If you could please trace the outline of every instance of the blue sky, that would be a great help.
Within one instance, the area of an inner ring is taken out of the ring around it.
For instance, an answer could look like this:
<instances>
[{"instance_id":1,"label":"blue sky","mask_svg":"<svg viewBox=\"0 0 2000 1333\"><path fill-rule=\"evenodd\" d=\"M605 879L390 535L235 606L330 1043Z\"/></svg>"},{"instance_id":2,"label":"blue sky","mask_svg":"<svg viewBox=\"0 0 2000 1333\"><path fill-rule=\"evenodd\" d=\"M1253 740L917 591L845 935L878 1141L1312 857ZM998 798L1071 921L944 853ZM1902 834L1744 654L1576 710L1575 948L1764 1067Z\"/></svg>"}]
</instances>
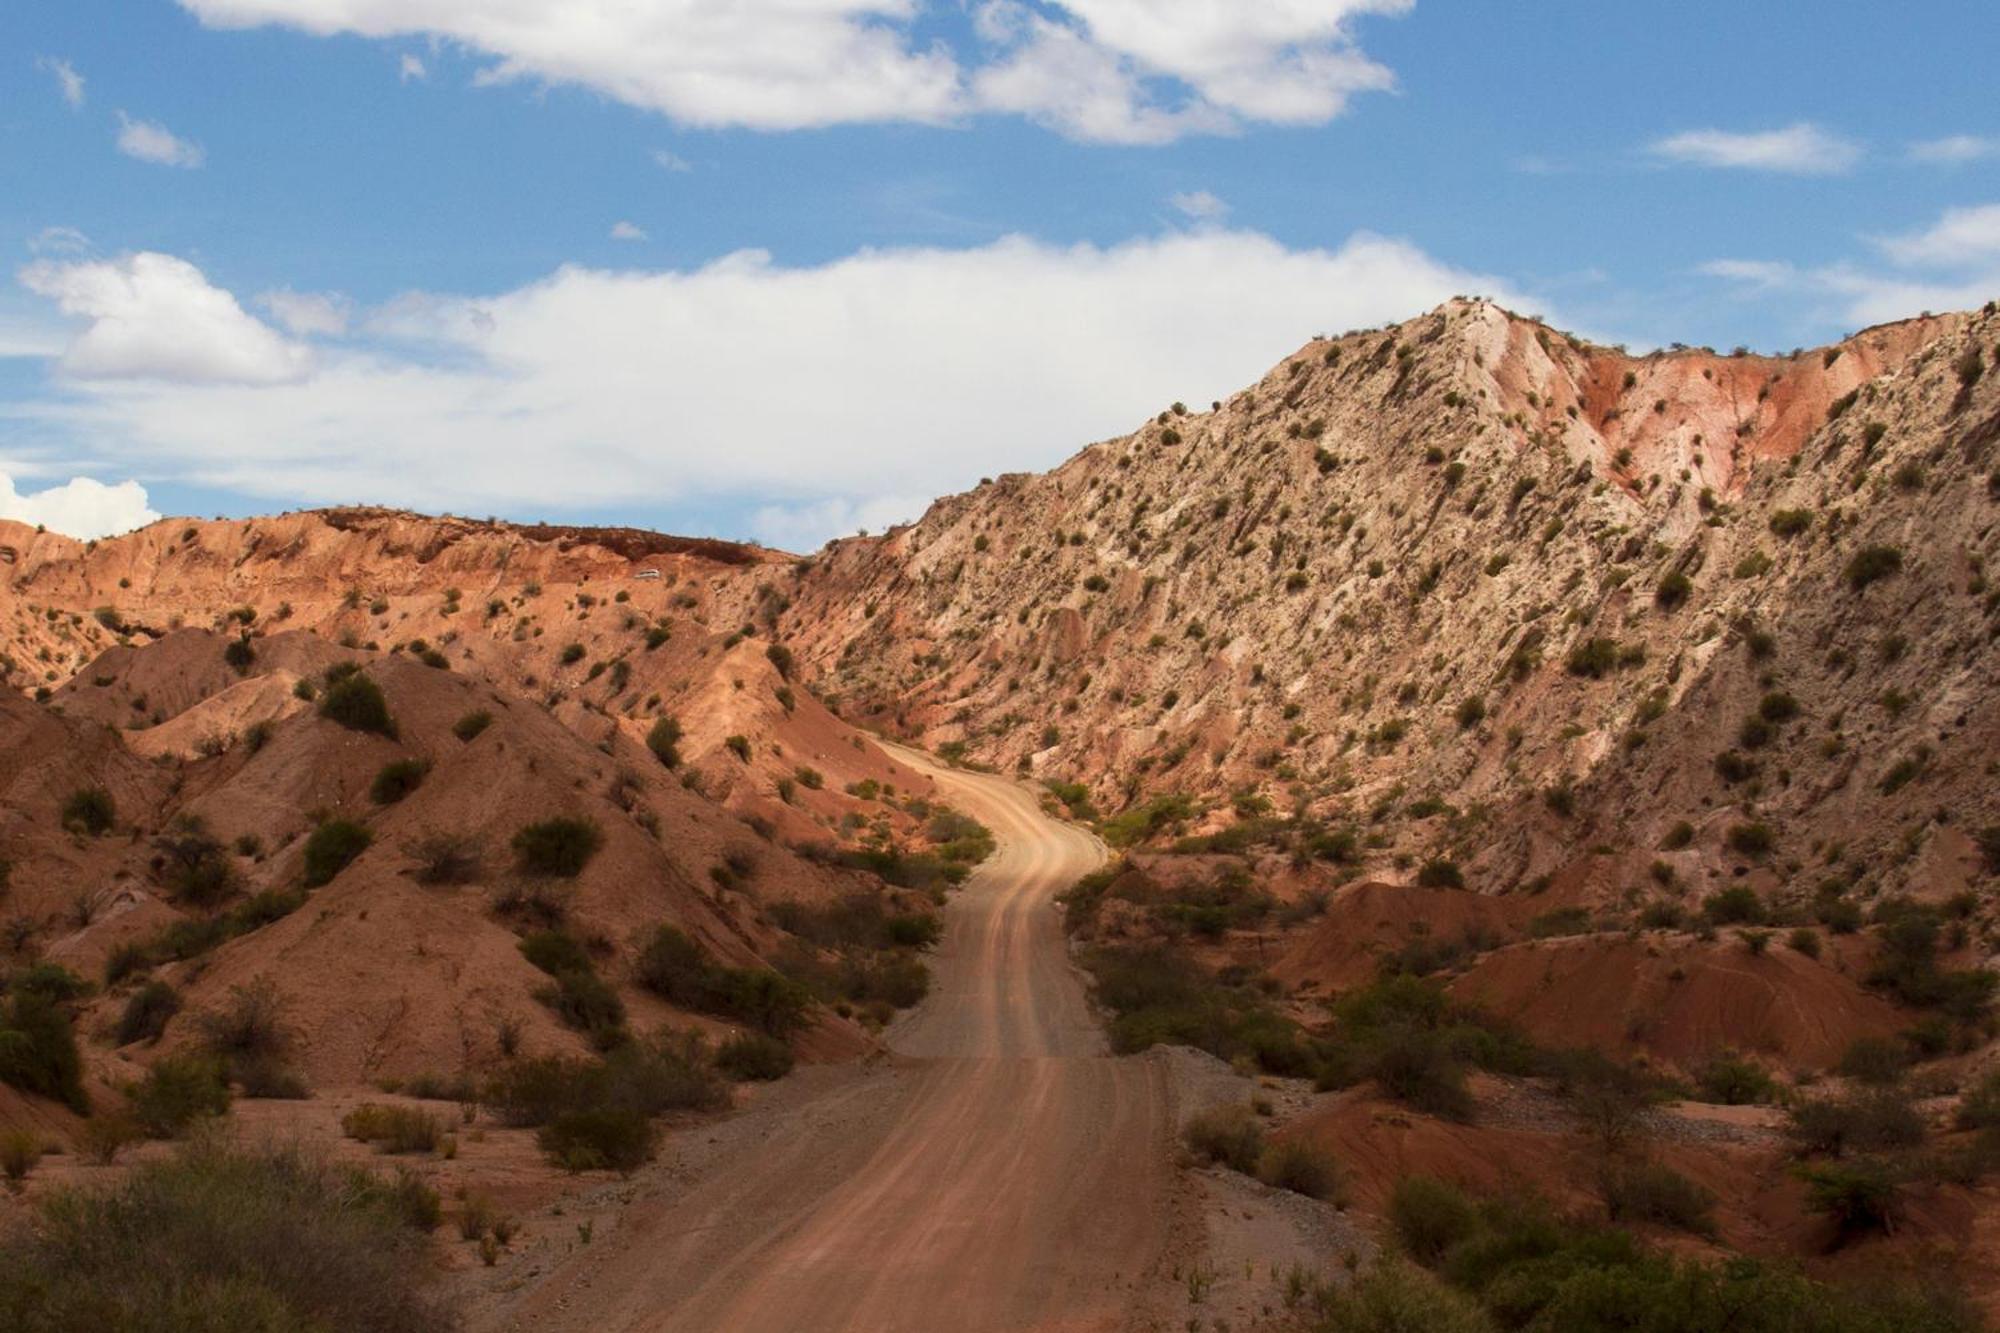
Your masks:
<instances>
[{"instance_id":1,"label":"blue sky","mask_svg":"<svg viewBox=\"0 0 2000 1333\"><path fill-rule=\"evenodd\" d=\"M1310 335L1415 315L1455 291L1485 291L1605 340L1791 348L1876 320L2000 296L2000 114L1990 89L2000 7L1966 0L1896 7L1828 0L1815 6L1362 0L570 0L17 0L0 11L0 244L14 251L0 295L0 512L98 532L160 512L246 513L350 500L513 517L629 522L809 547L838 532L913 516L927 498L1002 470L1046 466L1178 399L1204 402L1246 382Z\"/></svg>"}]
</instances>

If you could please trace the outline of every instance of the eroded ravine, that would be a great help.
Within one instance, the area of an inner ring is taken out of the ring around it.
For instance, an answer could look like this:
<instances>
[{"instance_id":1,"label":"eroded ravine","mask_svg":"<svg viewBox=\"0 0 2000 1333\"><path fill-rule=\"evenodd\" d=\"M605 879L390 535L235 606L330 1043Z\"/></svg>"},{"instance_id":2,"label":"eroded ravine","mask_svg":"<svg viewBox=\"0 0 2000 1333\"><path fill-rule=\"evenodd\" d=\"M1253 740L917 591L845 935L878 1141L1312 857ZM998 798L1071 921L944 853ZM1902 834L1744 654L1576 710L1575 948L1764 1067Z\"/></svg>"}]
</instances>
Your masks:
<instances>
[{"instance_id":1,"label":"eroded ravine","mask_svg":"<svg viewBox=\"0 0 2000 1333\"><path fill-rule=\"evenodd\" d=\"M1111 1057L1063 940L1053 896L1103 859L1095 838L1045 816L1030 792L1002 778L946 770L913 753L897 755L935 778L944 798L991 827L999 848L949 904L930 997L888 1034L897 1068L802 1100L750 1145L708 1165L690 1188L628 1217L617 1244L577 1254L515 1316L513 1327L609 1330L1075 1330L1119 1328L1141 1277L1166 1244L1169 1112L1164 1076L1155 1062Z\"/></svg>"}]
</instances>

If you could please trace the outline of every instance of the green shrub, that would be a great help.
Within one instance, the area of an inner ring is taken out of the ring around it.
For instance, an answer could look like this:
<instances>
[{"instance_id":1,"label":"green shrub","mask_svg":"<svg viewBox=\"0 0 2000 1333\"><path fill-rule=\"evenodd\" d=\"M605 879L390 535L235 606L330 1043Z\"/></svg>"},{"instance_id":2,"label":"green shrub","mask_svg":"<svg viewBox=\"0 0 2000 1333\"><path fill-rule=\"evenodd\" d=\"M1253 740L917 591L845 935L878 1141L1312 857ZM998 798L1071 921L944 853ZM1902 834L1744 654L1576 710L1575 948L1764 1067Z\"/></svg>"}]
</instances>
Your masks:
<instances>
[{"instance_id":1,"label":"green shrub","mask_svg":"<svg viewBox=\"0 0 2000 1333\"><path fill-rule=\"evenodd\" d=\"M89 836L100 836L110 831L116 820L116 806L111 794L104 787L89 787L76 790L63 803L60 813L61 825L69 831Z\"/></svg>"},{"instance_id":2,"label":"green shrub","mask_svg":"<svg viewBox=\"0 0 2000 1333\"><path fill-rule=\"evenodd\" d=\"M144 1079L128 1089L133 1116L151 1137L175 1138L200 1119L227 1114L231 1098L221 1061L204 1053L184 1053L163 1058L152 1065Z\"/></svg>"},{"instance_id":3,"label":"green shrub","mask_svg":"<svg viewBox=\"0 0 2000 1333\"><path fill-rule=\"evenodd\" d=\"M380 769L371 783L370 799L377 804L385 805L399 802L417 789L427 776L430 768L428 761L414 758L406 758L389 762Z\"/></svg>"},{"instance_id":4,"label":"green shrub","mask_svg":"<svg viewBox=\"0 0 2000 1333\"><path fill-rule=\"evenodd\" d=\"M184 815L175 821L167 833L155 839L154 846L159 855L161 879L171 897L183 905L204 909L216 906L234 895L238 888L236 872L228 850L208 832L200 819Z\"/></svg>"},{"instance_id":5,"label":"green shrub","mask_svg":"<svg viewBox=\"0 0 2000 1333\"><path fill-rule=\"evenodd\" d=\"M642 950L637 961L636 977L640 984L675 1006L697 1011L711 1001L710 980L713 966L705 949L676 926L661 925Z\"/></svg>"},{"instance_id":6,"label":"green shrub","mask_svg":"<svg viewBox=\"0 0 2000 1333\"><path fill-rule=\"evenodd\" d=\"M1856 552L1845 566L1843 577L1853 591L1860 592L1873 583L1899 573L1902 567L1902 554L1897 548L1880 545L1870 545Z\"/></svg>"},{"instance_id":7,"label":"green shrub","mask_svg":"<svg viewBox=\"0 0 2000 1333\"><path fill-rule=\"evenodd\" d=\"M397 731L382 690L372 679L357 670L337 675L329 672L329 681L321 696L319 712L322 717L351 730L394 737Z\"/></svg>"},{"instance_id":8,"label":"green shrub","mask_svg":"<svg viewBox=\"0 0 2000 1333\"><path fill-rule=\"evenodd\" d=\"M608 1107L563 1112L537 1133L537 1144L554 1163L569 1171L610 1170L628 1174L653 1157L656 1131L644 1114L622 1108Z\"/></svg>"},{"instance_id":9,"label":"green shrub","mask_svg":"<svg viewBox=\"0 0 2000 1333\"><path fill-rule=\"evenodd\" d=\"M1416 881L1419 887L1461 889L1465 887L1463 875L1456 862L1439 858L1428 861L1419 871Z\"/></svg>"},{"instance_id":10,"label":"green shrub","mask_svg":"<svg viewBox=\"0 0 2000 1333\"><path fill-rule=\"evenodd\" d=\"M1899 1038L1862 1036L1849 1043L1837 1066L1837 1073L1873 1087L1896 1083L1912 1062L1910 1048Z\"/></svg>"},{"instance_id":11,"label":"green shrub","mask_svg":"<svg viewBox=\"0 0 2000 1333\"><path fill-rule=\"evenodd\" d=\"M1765 905L1755 891L1746 886L1737 885L1718 891L1703 902L1703 914L1711 922L1718 925L1761 924L1767 919Z\"/></svg>"},{"instance_id":12,"label":"green shrub","mask_svg":"<svg viewBox=\"0 0 2000 1333\"><path fill-rule=\"evenodd\" d=\"M454 885L474 882L480 877L483 867L479 842L469 835L433 831L420 836L408 849L416 862L414 876L419 883L427 885Z\"/></svg>"},{"instance_id":13,"label":"green shrub","mask_svg":"<svg viewBox=\"0 0 2000 1333\"><path fill-rule=\"evenodd\" d=\"M657 719L647 734L646 743L649 749L664 766L670 769L678 767L681 760L677 747L683 736L683 729L676 719L664 716Z\"/></svg>"},{"instance_id":14,"label":"green shrub","mask_svg":"<svg viewBox=\"0 0 2000 1333\"><path fill-rule=\"evenodd\" d=\"M1231 1104L1199 1113L1190 1120L1183 1130L1183 1140L1190 1152L1202 1163L1221 1165L1246 1174L1254 1174L1265 1151L1263 1128L1255 1113L1247 1105Z\"/></svg>"},{"instance_id":15,"label":"green shrub","mask_svg":"<svg viewBox=\"0 0 2000 1333\"><path fill-rule=\"evenodd\" d=\"M36 1227L23 1229L0 1249L0 1326L36 1333L118 1329L160 1333L236 1330L282 1333L337 1329L387 1333L433 1333L456 1326L454 1314L421 1295L432 1269L396 1192L362 1173L332 1170L297 1150L245 1153L203 1142L162 1161L144 1163L110 1185L62 1192L47 1201Z\"/></svg>"},{"instance_id":16,"label":"green shrub","mask_svg":"<svg viewBox=\"0 0 2000 1333\"><path fill-rule=\"evenodd\" d=\"M1321 1200L1334 1200L1341 1190L1341 1175L1337 1165L1329 1155L1300 1140L1287 1140L1267 1147L1256 1163L1255 1174L1266 1185Z\"/></svg>"},{"instance_id":17,"label":"green shrub","mask_svg":"<svg viewBox=\"0 0 2000 1333\"><path fill-rule=\"evenodd\" d=\"M493 722L493 716L488 710L475 710L462 715L453 726L453 735L462 742L470 743L485 731Z\"/></svg>"},{"instance_id":18,"label":"green shrub","mask_svg":"<svg viewBox=\"0 0 2000 1333\"><path fill-rule=\"evenodd\" d=\"M1482 1307L1492 1322L1470 1327L1524 1329L1540 1333L1603 1333L1640 1328L1648 1333L1787 1333L1807 1329L1822 1333L1968 1333L1981 1325L1966 1303L1929 1275L1920 1286L1873 1285L1849 1291L1812 1282L1789 1268L1734 1255L1717 1260L1683 1259L1641 1246L1630 1234L1611 1227L1564 1220L1535 1196L1518 1192L1473 1206L1471 1224L1431 1250L1439 1277ZM1312 1323L1322 1333L1347 1333L1356 1328L1408 1331L1461 1327L1425 1311L1406 1315L1402 1321ZM1324 1293L1309 1293L1310 1308L1348 1310L1327 1304Z\"/></svg>"},{"instance_id":19,"label":"green shrub","mask_svg":"<svg viewBox=\"0 0 2000 1333\"><path fill-rule=\"evenodd\" d=\"M1314 1317L1307 1327L1314 1333L1493 1333L1495 1326L1473 1299L1450 1288L1422 1270L1393 1260L1379 1259L1345 1282L1300 1283L1309 1286L1307 1301Z\"/></svg>"},{"instance_id":20,"label":"green shrub","mask_svg":"<svg viewBox=\"0 0 2000 1333\"><path fill-rule=\"evenodd\" d=\"M1750 822L1731 826L1727 833L1726 842L1730 849L1741 856L1752 859L1760 859L1769 854L1775 844L1775 835L1768 825L1758 822Z\"/></svg>"},{"instance_id":21,"label":"green shrub","mask_svg":"<svg viewBox=\"0 0 2000 1333\"><path fill-rule=\"evenodd\" d=\"M716 1052L715 1063L724 1074L737 1081L769 1081L781 1078L790 1073L794 1063L793 1051L784 1042L760 1032L735 1033L723 1042Z\"/></svg>"},{"instance_id":22,"label":"green shrub","mask_svg":"<svg viewBox=\"0 0 2000 1333\"><path fill-rule=\"evenodd\" d=\"M351 821L335 819L321 824L309 836L304 847L304 883L307 888L316 888L328 884L372 844L372 834L364 827Z\"/></svg>"},{"instance_id":23,"label":"green shrub","mask_svg":"<svg viewBox=\"0 0 2000 1333\"><path fill-rule=\"evenodd\" d=\"M163 1034L167 1024L181 1008L181 1000L174 988L166 982L156 980L145 983L129 997L115 1029L115 1042L122 1046L141 1040L156 1042Z\"/></svg>"},{"instance_id":24,"label":"green shrub","mask_svg":"<svg viewBox=\"0 0 2000 1333\"><path fill-rule=\"evenodd\" d=\"M1606 637L1594 637L1581 641L1573 647L1566 661L1566 669L1570 675L1600 680L1618 666L1620 659L1620 649L1616 640Z\"/></svg>"},{"instance_id":25,"label":"green shrub","mask_svg":"<svg viewBox=\"0 0 2000 1333\"><path fill-rule=\"evenodd\" d=\"M345 1136L375 1146L379 1152L401 1155L436 1152L446 1139L443 1124L434 1113L417 1108L363 1102L343 1116L340 1127Z\"/></svg>"},{"instance_id":26,"label":"green shrub","mask_svg":"<svg viewBox=\"0 0 2000 1333\"><path fill-rule=\"evenodd\" d=\"M1715 1235L1714 1196L1708 1189L1656 1161L1609 1165L1602 1178L1601 1189L1611 1222L1638 1222L1666 1226L1706 1237Z\"/></svg>"},{"instance_id":27,"label":"green shrub","mask_svg":"<svg viewBox=\"0 0 2000 1333\"><path fill-rule=\"evenodd\" d=\"M537 991L537 998L549 1006L566 1025L588 1034L601 1048L614 1044L624 1025L625 1011L622 1001L614 989L592 970L566 970L555 975L552 984Z\"/></svg>"},{"instance_id":28,"label":"green shrub","mask_svg":"<svg viewBox=\"0 0 2000 1333\"><path fill-rule=\"evenodd\" d=\"M1898 1202L1899 1184L1887 1165L1876 1160L1845 1163L1829 1163L1801 1169L1800 1175L1808 1185L1808 1207L1831 1218L1843 1240L1869 1232L1887 1232L1892 1230Z\"/></svg>"},{"instance_id":29,"label":"green shrub","mask_svg":"<svg viewBox=\"0 0 2000 1333\"><path fill-rule=\"evenodd\" d=\"M22 1091L58 1100L80 1114L89 1114L89 1100L82 1083L83 1067L69 1016L59 1000L39 990L18 988L0 1009L0 1082Z\"/></svg>"},{"instance_id":30,"label":"green shrub","mask_svg":"<svg viewBox=\"0 0 2000 1333\"><path fill-rule=\"evenodd\" d=\"M587 818L558 817L525 826L516 833L511 844L521 870L527 874L574 879L602 847L603 835L595 822Z\"/></svg>"},{"instance_id":31,"label":"green shrub","mask_svg":"<svg viewBox=\"0 0 2000 1333\"><path fill-rule=\"evenodd\" d=\"M532 965L553 977L569 970L592 971L595 966L582 944L564 931L545 930L529 934L520 941L518 947L522 955Z\"/></svg>"},{"instance_id":32,"label":"green shrub","mask_svg":"<svg viewBox=\"0 0 2000 1333\"><path fill-rule=\"evenodd\" d=\"M1804 509L1784 509L1774 511L1769 520L1769 527L1772 533L1782 538L1788 538L1802 534L1811 527L1813 519L1811 512Z\"/></svg>"},{"instance_id":33,"label":"green shrub","mask_svg":"<svg viewBox=\"0 0 2000 1333\"><path fill-rule=\"evenodd\" d=\"M1899 1088L1884 1087L1846 1098L1824 1098L1801 1101L1791 1108L1788 1132L1801 1153L1841 1157L1851 1151L1870 1152L1918 1146L1925 1137L1924 1121Z\"/></svg>"},{"instance_id":34,"label":"green shrub","mask_svg":"<svg viewBox=\"0 0 2000 1333\"><path fill-rule=\"evenodd\" d=\"M1676 570L1664 575L1656 586L1654 594L1655 601L1662 609L1671 611L1683 605L1692 594L1692 584L1686 574Z\"/></svg>"},{"instance_id":35,"label":"green shrub","mask_svg":"<svg viewBox=\"0 0 2000 1333\"><path fill-rule=\"evenodd\" d=\"M1724 1105L1749 1105L1767 1100L1775 1089L1772 1079L1760 1066L1734 1055L1722 1054L1711 1059L1699 1072L1697 1079L1701 1100Z\"/></svg>"},{"instance_id":36,"label":"green shrub","mask_svg":"<svg viewBox=\"0 0 2000 1333\"><path fill-rule=\"evenodd\" d=\"M1427 1266L1435 1265L1453 1247L1476 1232L1480 1224L1476 1207L1461 1191L1440 1181L1424 1176L1407 1176L1398 1181L1389 1200L1388 1222L1403 1251L1412 1259Z\"/></svg>"},{"instance_id":37,"label":"green shrub","mask_svg":"<svg viewBox=\"0 0 2000 1333\"><path fill-rule=\"evenodd\" d=\"M769 969L736 969L716 966L702 947L676 927L662 925L642 951L637 963L637 978L643 986L683 1009L732 1017L752 1023L769 1035L782 1038L804 1025L811 1002L810 993L798 983Z\"/></svg>"}]
</instances>

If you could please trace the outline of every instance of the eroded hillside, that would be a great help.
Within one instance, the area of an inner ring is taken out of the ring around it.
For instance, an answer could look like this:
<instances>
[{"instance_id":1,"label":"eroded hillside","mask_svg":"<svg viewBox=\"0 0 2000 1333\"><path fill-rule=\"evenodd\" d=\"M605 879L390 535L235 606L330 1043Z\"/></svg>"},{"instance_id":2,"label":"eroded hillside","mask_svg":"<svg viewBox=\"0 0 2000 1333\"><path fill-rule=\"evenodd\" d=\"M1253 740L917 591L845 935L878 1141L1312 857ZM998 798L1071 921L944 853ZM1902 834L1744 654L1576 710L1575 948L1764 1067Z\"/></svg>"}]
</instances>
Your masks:
<instances>
[{"instance_id":1,"label":"eroded hillside","mask_svg":"<svg viewBox=\"0 0 2000 1333\"><path fill-rule=\"evenodd\" d=\"M2000 725L1991 673L2000 606L1986 580L2000 540L2000 375L1982 374L2000 350L1995 310L1871 328L1836 346L1777 358L1678 350L1640 357L1581 342L1482 302L1458 301L1400 327L1312 342L1255 386L1201 413L1176 405L1127 438L1094 445L1046 476L1009 476L943 501L909 529L834 544L811 565L777 624L843 711L980 762L1045 779L1109 816L1173 794L1309 816L1365 836L1368 869L1396 877L1434 854L1459 859L1487 890L1536 880L1605 845L1642 871L1666 839L1692 875L1829 856L1896 882L1959 883L1977 867L1968 830L2000 822L1991 753ZM1770 843L1748 859L1724 845L1733 826L1765 825Z\"/></svg>"}]
</instances>

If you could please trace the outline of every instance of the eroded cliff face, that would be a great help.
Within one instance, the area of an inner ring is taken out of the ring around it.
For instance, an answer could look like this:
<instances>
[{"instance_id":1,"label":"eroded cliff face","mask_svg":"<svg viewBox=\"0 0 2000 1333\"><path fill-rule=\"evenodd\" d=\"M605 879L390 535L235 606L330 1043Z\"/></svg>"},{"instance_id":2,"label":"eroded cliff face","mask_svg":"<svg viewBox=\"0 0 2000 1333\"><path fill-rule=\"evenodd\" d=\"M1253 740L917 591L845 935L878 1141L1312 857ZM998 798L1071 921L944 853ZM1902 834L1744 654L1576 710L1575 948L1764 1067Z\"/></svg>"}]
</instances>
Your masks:
<instances>
[{"instance_id":1,"label":"eroded cliff face","mask_svg":"<svg viewBox=\"0 0 2000 1333\"><path fill-rule=\"evenodd\" d=\"M798 577L774 626L845 714L1010 771L1085 785L1100 812L1168 793L1240 798L1360 827L1390 872L1444 848L1477 865L1494 888L1536 877L1606 845L1645 858L1683 820L1696 830L1684 857L1726 861L1725 830L1746 821L1769 826L1779 866L1842 854L1889 877L1935 861L1946 882L1973 864L1967 829L2000 821L1991 755L2000 730L1993 680L1997 607L1984 572L2000 543L2000 373L2000 319L1993 310L1898 323L1783 359L1682 350L1641 357L1583 343L1482 302L1458 301L1399 327L1311 343L1253 387L1203 413L1176 405L1129 437L1094 445L1046 476L1008 476L940 502L913 527L831 545Z\"/></svg>"}]
</instances>

